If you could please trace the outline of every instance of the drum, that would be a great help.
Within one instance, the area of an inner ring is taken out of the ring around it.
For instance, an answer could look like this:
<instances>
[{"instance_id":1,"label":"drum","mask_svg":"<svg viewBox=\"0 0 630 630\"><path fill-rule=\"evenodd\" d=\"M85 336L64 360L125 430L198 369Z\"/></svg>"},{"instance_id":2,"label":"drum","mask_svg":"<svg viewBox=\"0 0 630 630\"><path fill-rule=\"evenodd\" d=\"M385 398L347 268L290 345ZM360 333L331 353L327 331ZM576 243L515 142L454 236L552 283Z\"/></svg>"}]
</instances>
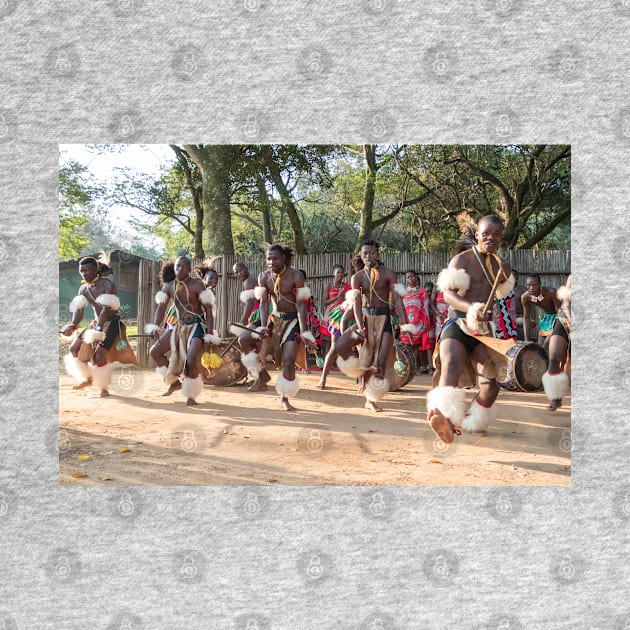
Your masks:
<instances>
[{"instance_id":1,"label":"drum","mask_svg":"<svg viewBox=\"0 0 630 630\"><path fill-rule=\"evenodd\" d=\"M386 371L386 377L390 382L389 391L395 391L403 387L411 381L416 371L416 363L412 351L407 345L403 344L396 340L394 345L396 354L395 361L401 361L404 365L403 371L398 371L393 367Z\"/></svg>"},{"instance_id":2,"label":"drum","mask_svg":"<svg viewBox=\"0 0 630 630\"><path fill-rule=\"evenodd\" d=\"M517 341L514 346L506 351L507 365L505 377L502 373L498 379L499 385L505 389L512 391L534 392L542 389L542 377L547 369L548 361L548 356L543 347L536 343L531 342Z\"/></svg>"},{"instance_id":3,"label":"drum","mask_svg":"<svg viewBox=\"0 0 630 630\"><path fill-rule=\"evenodd\" d=\"M240 349L236 341L227 351L222 358L222 363L220 367L216 369L202 367L200 354L198 369L202 377L204 384L220 387L235 385L245 380L247 376L247 371L240 361ZM205 344L203 351L221 356L228 346L236 338L229 338L227 339L222 339L219 345L209 344Z\"/></svg>"}]
</instances>

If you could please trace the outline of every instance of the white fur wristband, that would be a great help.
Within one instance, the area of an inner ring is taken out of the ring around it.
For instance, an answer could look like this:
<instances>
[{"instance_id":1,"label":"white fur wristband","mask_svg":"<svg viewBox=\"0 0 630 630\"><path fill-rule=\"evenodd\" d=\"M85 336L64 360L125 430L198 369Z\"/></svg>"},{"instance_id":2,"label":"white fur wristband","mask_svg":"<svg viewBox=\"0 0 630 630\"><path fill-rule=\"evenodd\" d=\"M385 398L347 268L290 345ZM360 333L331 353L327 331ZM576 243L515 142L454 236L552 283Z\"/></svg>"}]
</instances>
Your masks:
<instances>
[{"instance_id":1,"label":"white fur wristband","mask_svg":"<svg viewBox=\"0 0 630 630\"><path fill-rule=\"evenodd\" d=\"M315 339L311 331L307 331L303 333L301 333L302 340L308 341L313 344L315 344Z\"/></svg>"},{"instance_id":2,"label":"white fur wristband","mask_svg":"<svg viewBox=\"0 0 630 630\"><path fill-rule=\"evenodd\" d=\"M210 344L217 345L221 342L221 338L216 335L212 334L205 334L203 338L204 343L206 344Z\"/></svg>"},{"instance_id":3,"label":"white fur wristband","mask_svg":"<svg viewBox=\"0 0 630 630\"><path fill-rule=\"evenodd\" d=\"M160 329L159 328L156 324L150 323L145 325L145 334L152 335L158 333Z\"/></svg>"}]
</instances>

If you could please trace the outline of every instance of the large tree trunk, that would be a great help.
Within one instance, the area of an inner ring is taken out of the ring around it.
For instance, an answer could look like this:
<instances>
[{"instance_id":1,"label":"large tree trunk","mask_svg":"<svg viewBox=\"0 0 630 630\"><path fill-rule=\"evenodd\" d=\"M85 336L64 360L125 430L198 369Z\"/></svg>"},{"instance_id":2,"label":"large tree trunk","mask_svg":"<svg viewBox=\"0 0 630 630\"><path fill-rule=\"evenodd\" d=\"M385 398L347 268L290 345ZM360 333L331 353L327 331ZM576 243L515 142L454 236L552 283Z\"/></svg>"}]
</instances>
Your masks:
<instances>
[{"instance_id":1,"label":"large tree trunk","mask_svg":"<svg viewBox=\"0 0 630 630\"><path fill-rule=\"evenodd\" d=\"M231 145L184 145L185 149L201 171L203 186L203 242L206 255L233 255L234 251L230 207L230 170L238 152L238 147Z\"/></svg>"},{"instance_id":2,"label":"large tree trunk","mask_svg":"<svg viewBox=\"0 0 630 630\"><path fill-rule=\"evenodd\" d=\"M366 161L365 182L363 201L363 205L361 210L358 240L356 246L357 251L363 242L371 237L373 226L373 214L377 168L376 161L376 145L364 145L364 156Z\"/></svg>"},{"instance_id":3,"label":"large tree trunk","mask_svg":"<svg viewBox=\"0 0 630 630\"><path fill-rule=\"evenodd\" d=\"M305 243L301 221L297 210L282 178L280 168L275 160L270 149L266 154L266 164L271 178L280 196L282 207L285 210L290 222L294 235L294 239L295 251L297 255L302 255L306 254Z\"/></svg>"},{"instance_id":4,"label":"large tree trunk","mask_svg":"<svg viewBox=\"0 0 630 630\"><path fill-rule=\"evenodd\" d=\"M269 199L263 178L259 175L257 175L256 180L258 195L262 216L263 237L263 241L270 244L274 241L273 237L271 221L271 211Z\"/></svg>"}]
</instances>

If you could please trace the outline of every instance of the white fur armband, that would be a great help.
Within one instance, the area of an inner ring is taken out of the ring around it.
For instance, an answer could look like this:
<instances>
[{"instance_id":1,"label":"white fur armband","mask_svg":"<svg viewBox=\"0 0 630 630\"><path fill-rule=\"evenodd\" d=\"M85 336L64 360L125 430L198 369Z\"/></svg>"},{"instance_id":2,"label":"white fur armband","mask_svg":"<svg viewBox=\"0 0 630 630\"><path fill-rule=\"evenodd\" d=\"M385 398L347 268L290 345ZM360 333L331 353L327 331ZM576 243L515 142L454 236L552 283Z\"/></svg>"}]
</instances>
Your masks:
<instances>
[{"instance_id":1,"label":"white fur armband","mask_svg":"<svg viewBox=\"0 0 630 630\"><path fill-rule=\"evenodd\" d=\"M315 344L315 339L311 331L307 331L303 333L301 333L301 338L304 340L308 341L313 344Z\"/></svg>"},{"instance_id":2,"label":"white fur armband","mask_svg":"<svg viewBox=\"0 0 630 630\"><path fill-rule=\"evenodd\" d=\"M91 344L98 342L105 341L105 332L92 329L87 329L83 335L83 339L86 343Z\"/></svg>"},{"instance_id":3,"label":"white fur armband","mask_svg":"<svg viewBox=\"0 0 630 630\"><path fill-rule=\"evenodd\" d=\"M408 293L406 286L401 283L396 283L394 286L394 290L399 296L404 297L409 294Z\"/></svg>"},{"instance_id":4,"label":"white fur armband","mask_svg":"<svg viewBox=\"0 0 630 630\"><path fill-rule=\"evenodd\" d=\"M360 295L360 291L357 289L351 289L346 292L344 298L344 306L345 310L352 308L355 299Z\"/></svg>"},{"instance_id":5,"label":"white fur armband","mask_svg":"<svg viewBox=\"0 0 630 630\"><path fill-rule=\"evenodd\" d=\"M496 292L496 296L500 299L504 298L514 289L516 282L515 278L513 274L511 274L507 281L498 285Z\"/></svg>"},{"instance_id":6,"label":"white fur armband","mask_svg":"<svg viewBox=\"0 0 630 630\"><path fill-rule=\"evenodd\" d=\"M97 304L105 307L110 310L114 311L118 311L120 308L120 301L117 295L110 294L100 294L96 299Z\"/></svg>"},{"instance_id":7,"label":"white fur armband","mask_svg":"<svg viewBox=\"0 0 630 630\"><path fill-rule=\"evenodd\" d=\"M485 316L484 312L485 306L483 303L477 302L474 303L468 308L466 318L466 324L470 330L476 332L480 332L479 324L485 320Z\"/></svg>"},{"instance_id":8,"label":"white fur armband","mask_svg":"<svg viewBox=\"0 0 630 630\"><path fill-rule=\"evenodd\" d=\"M249 290L244 290L240 293L239 298L242 303L245 304L249 301L255 299L255 289L251 289Z\"/></svg>"},{"instance_id":9,"label":"white fur armband","mask_svg":"<svg viewBox=\"0 0 630 630\"><path fill-rule=\"evenodd\" d=\"M159 332L160 329L156 324L152 323L147 323L145 326L144 330L145 334L150 335L152 335Z\"/></svg>"},{"instance_id":10,"label":"white fur armband","mask_svg":"<svg viewBox=\"0 0 630 630\"><path fill-rule=\"evenodd\" d=\"M77 295L77 296L73 298L69 305L69 312L74 313L87 307L89 302L85 296L81 295Z\"/></svg>"},{"instance_id":11,"label":"white fur armband","mask_svg":"<svg viewBox=\"0 0 630 630\"><path fill-rule=\"evenodd\" d=\"M445 268L440 273L437 279L437 286L440 291L449 290L458 291L463 297L470 286L470 275L463 269Z\"/></svg>"},{"instance_id":12,"label":"white fur armband","mask_svg":"<svg viewBox=\"0 0 630 630\"><path fill-rule=\"evenodd\" d=\"M165 292L160 290L156 294L154 300L155 298L155 303L158 305L166 304L169 300L169 296Z\"/></svg>"},{"instance_id":13,"label":"white fur armband","mask_svg":"<svg viewBox=\"0 0 630 630\"><path fill-rule=\"evenodd\" d=\"M563 302L567 301L571 301L571 289L563 285L559 288L557 290L556 294L558 299Z\"/></svg>"},{"instance_id":14,"label":"white fur armband","mask_svg":"<svg viewBox=\"0 0 630 630\"><path fill-rule=\"evenodd\" d=\"M254 295L257 300L261 300L266 294L266 291L267 293L266 287L260 286L258 286L254 288Z\"/></svg>"},{"instance_id":15,"label":"white fur armband","mask_svg":"<svg viewBox=\"0 0 630 630\"><path fill-rule=\"evenodd\" d=\"M215 303L215 297L211 289L207 288L199 295L200 302L204 305L208 305L213 306Z\"/></svg>"},{"instance_id":16,"label":"white fur armband","mask_svg":"<svg viewBox=\"0 0 630 630\"><path fill-rule=\"evenodd\" d=\"M208 344L219 345L221 341L221 339L218 335L214 334L208 334L208 333L204 335L203 340L205 344Z\"/></svg>"},{"instance_id":17,"label":"white fur armband","mask_svg":"<svg viewBox=\"0 0 630 630\"><path fill-rule=\"evenodd\" d=\"M311 291L309 287L305 286L304 287L298 288L296 290L296 301L298 302L302 301L304 302L308 300L311 296Z\"/></svg>"}]
</instances>

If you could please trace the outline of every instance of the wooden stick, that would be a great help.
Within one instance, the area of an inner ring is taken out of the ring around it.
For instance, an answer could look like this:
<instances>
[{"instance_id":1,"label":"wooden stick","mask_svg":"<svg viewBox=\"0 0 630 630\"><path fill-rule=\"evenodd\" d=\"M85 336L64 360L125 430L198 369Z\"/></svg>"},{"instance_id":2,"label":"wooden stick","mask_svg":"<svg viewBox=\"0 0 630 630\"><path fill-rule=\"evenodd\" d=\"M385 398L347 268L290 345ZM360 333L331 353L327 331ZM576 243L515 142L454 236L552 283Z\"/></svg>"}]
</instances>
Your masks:
<instances>
[{"instance_id":1,"label":"wooden stick","mask_svg":"<svg viewBox=\"0 0 630 630\"><path fill-rule=\"evenodd\" d=\"M499 283L500 277L503 272L502 266L500 263L499 269L496 276L488 298L484 308L484 314L488 313L494 298L494 295L497 289Z\"/></svg>"}]
</instances>

